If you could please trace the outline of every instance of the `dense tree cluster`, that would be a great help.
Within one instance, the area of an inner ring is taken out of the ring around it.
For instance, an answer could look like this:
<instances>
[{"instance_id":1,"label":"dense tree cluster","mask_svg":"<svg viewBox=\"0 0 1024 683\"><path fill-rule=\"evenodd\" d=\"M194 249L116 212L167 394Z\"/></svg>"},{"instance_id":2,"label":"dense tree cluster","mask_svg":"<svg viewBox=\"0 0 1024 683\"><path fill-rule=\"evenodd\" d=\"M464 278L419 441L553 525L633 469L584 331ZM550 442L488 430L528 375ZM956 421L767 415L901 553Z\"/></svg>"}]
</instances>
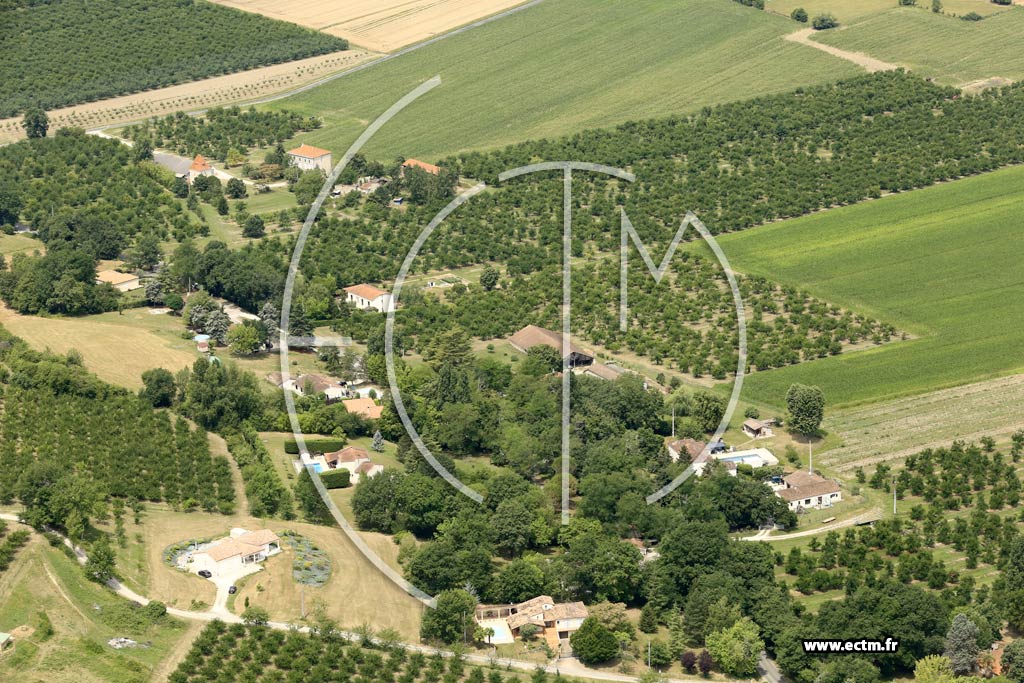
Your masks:
<instances>
[{"instance_id":1,"label":"dense tree cluster","mask_svg":"<svg viewBox=\"0 0 1024 683\"><path fill-rule=\"evenodd\" d=\"M716 467L700 480L689 480L668 506L647 506L645 497L672 479L687 463L671 463L664 446L666 406L660 393L646 389L640 377L626 374L613 382L573 376L571 484L576 513L569 527L558 526L561 476L555 466L560 456L560 379L550 373L559 361L532 351L514 374L502 362L472 357L465 334L456 329L440 336L426 353L427 364L416 369L398 368L405 404L423 439L450 472L457 468L456 457L486 455L497 468L463 475L485 497L483 508L450 487L438 485L437 474L406 436L390 403L380 421L380 431L398 441L398 454L407 471L387 471L358 485L351 504L359 527L389 533L409 532L430 542L402 552L406 575L430 593L472 585L479 595L496 602L513 602L542 592L566 599L642 604L646 588L638 551L621 538L662 539L686 517L719 519L723 533L773 521L793 525L796 518L762 481L771 473L746 470L735 477ZM680 415L693 415L699 437L707 421L716 427L723 406L700 393L678 397ZM681 601L686 587L665 590L665 605ZM512 561L498 570L495 555Z\"/></svg>"},{"instance_id":2,"label":"dense tree cluster","mask_svg":"<svg viewBox=\"0 0 1024 683\"><path fill-rule=\"evenodd\" d=\"M99 312L116 308L117 295L110 287L95 284L95 267L97 259L114 259L126 254L135 266L150 267L159 259L159 242L172 234L179 238L200 232L197 224L161 183L168 181L159 170L148 163L135 163L128 147L73 129L62 129L55 137L21 142L0 149L0 222L11 224L20 220L35 229L48 250L42 258L18 255L0 279L0 294L9 305L23 313L49 312L71 314Z\"/></svg>"},{"instance_id":3,"label":"dense tree cluster","mask_svg":"<svg viewBox=\"0 0 1024 683\"><path fill-rule=\"evenodd\" d=\"M286 111L274 112L257 112L253 106L245 111L236 106L227 108L211 108L201 116L192 116L179 112L128 127L125 132L128 138L136 142L147 141L155 147L168 149L187 156L202 155L225 162L232 151L242 154L255 147L272 147L287 140L299 132L320 128L321 120L315 117L306 117Z\"/></svg>"},{"instance_id":4,"label":"dense tree cluster","mask_svg":"<svg viewBox=\"0 0 1024 683\"><path fill-rule=\"evenodd\" d=\"M5 28L5 47L0 58L0 116L11 117L33 105L51 109L144 90L347 49L347 40L201 0L95 0L86 4L75 2L19 2L0 6L0 20Z\"/></svg>"},{"instance_id":5,"label":"dense tree cluster","mask_svg":"<svg viewBox=\"0 0 1024 683\"><path fill-rule=\"evenodd\" d=\"M182 419L173 420L166 412L156 412L146 401L102 382L88 373L73 359L28 350L21 342L9 337L2 357L4 372L0 449L0 500L9 503L17 499L26 507L24 518L36 527L47 525L66 530L73 538L80 538L98 506L105 509L109 501L165 501L181 509L200 509L230 513L235 507L229 464L223 457L211 457L205 431L193 429Z\"/></svg>"}]
</instances>

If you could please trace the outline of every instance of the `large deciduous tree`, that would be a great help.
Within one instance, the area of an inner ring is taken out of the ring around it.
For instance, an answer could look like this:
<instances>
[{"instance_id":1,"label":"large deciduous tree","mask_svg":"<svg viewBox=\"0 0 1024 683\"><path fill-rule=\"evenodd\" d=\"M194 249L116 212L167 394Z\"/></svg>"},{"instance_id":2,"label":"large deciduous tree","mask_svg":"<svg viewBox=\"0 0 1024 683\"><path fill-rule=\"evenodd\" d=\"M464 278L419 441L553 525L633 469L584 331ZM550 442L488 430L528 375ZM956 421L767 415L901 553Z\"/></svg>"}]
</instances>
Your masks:
<instances>
[{"instance_id":1,"label":"large deciduous tree","mask_svg":"<svg viewBox=\"0 0 1024 683\"><path fill-rule=\"evenodd\" d=\"M824 394L819 387L799 384L792 384L787 392L786 399L789 426L793 431L806 436L816 435L819 431L824 416L825 404Z\"/></svg>"}]
</instances>

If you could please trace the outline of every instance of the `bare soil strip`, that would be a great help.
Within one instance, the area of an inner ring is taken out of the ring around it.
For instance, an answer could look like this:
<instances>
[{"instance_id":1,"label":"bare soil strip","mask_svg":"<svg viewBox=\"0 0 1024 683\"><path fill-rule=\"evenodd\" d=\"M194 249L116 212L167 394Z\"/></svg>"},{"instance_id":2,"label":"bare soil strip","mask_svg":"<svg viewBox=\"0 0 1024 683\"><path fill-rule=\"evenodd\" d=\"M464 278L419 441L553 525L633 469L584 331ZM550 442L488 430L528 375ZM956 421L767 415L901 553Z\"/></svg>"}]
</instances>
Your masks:
<instances>
[{"instance_id":1,"label":"bare soil strip","mask_svg":"<svg viewBox=\"0 0 1024 683\"><path fill-rule=\"evenodd\" d=\"M816 31L812 28L805 28L783 37L787 40L809 46L853 63L863 68L870 73L897 69L900 66L879 60L863 53L849 51L814 41L809 37Z\"/></svg>"},{"instance_id":2,"label":"bare soil strip","mask_svg":"<svg viewBox=\"0 0 1024 683\"><path fill-rule=\"evenodd\" d=\"M1024 414L1019 410L1024 401L1024 374L975 383L884 403L839 411L826 420L825 428L841 436L843 445L821 454L822 462L840 472L885 461L898 460L927 448L946 445L954 440L977 440L984 436L1002 437L1024 426Z\"/></svg>"}]
</instances>

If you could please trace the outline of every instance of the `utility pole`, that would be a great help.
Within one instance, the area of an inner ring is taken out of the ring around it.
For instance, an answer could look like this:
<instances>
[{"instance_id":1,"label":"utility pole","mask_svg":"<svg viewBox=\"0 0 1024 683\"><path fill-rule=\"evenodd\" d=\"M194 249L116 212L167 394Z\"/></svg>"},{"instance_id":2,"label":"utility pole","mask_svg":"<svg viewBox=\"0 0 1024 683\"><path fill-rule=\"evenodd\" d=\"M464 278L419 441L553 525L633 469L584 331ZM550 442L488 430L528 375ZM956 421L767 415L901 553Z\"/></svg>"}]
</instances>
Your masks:
<instances>
[{"instance_id":1,"label":"utility pole","mask_svg":"<svg viewBox=\"0 0 1024 683\"><path fill-rule=\"evenodd\" d=\"M673 402L672 409L672 419L671 424L672 426L671 433L673 440L675 437L675 405Z\"/></svg>"},{"instance_id":2,"label":"utility pole","mask_svg":"<svg viewBox=\"0 0 1024 683\"><path fill-rule=\"evenodd\" d=\"M894 477L892 481L893 487L893 515L896 516L897 514L897 497L896 478Z\"/></svg>"},{"instance_id":3,"label":"utility pole","mask_svg":"<svg viewBox=\"0 0 1024 683\"><path fill-rule=\"evenodd\" d=\"M813 466L813 445L810 436L808 436L809 456L809 473L812 474L814 473Z\"/></svg>"},{"instance_id":4,"label":"utility pole","mask_svg":"<svg viewBox=\"0 0 1024 683\"><path fill-rule=\"evenodd\" d=\"M304 620L306 615L305 609L304 602L304 588L305 584L300 582L300 600L301 602L300 607L301 615Z\"/></svg>"}]
</instances>

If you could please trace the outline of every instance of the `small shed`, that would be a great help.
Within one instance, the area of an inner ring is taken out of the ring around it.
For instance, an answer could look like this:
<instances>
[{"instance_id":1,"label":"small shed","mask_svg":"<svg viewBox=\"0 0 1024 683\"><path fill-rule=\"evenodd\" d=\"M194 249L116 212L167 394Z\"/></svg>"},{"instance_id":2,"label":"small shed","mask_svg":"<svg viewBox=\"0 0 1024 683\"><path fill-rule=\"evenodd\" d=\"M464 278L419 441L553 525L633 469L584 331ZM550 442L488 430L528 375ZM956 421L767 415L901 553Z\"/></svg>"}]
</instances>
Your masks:
<instances>
[{"instance_id":1,"label":"small shed","mask_svg":"<svg viewBox=\"0 0 1024 683\"><path fill-rule=\"evenodd\" d=\"M193 337L193 339L196 343L198 351L202 353L209 353L210 349L210 342L211 338L210 335L204 334L198 334Z\"/></svg>"},{"instance_id":2,"label":"small shed","mask_svg":"<svg viewBox=\"0 0 1024 683\"><path fill-rule=\"evenodd\" d=\"M14 649L14 639L13 635L4 632L0 632L0 655L4 654L8 651Z\"/></svg>"},{"instance_id":3,"label":"small shed","mask_svg":"<svg viewBox=\"0 0 1024 683\"><path fill-rule=\"evenodd\" d=\"M750 418L745 420L742 426L742 432L752 439L761 438L765 438L773 436L773 431L768 424L756 419Z\"/></svg>"}]
</instances>

